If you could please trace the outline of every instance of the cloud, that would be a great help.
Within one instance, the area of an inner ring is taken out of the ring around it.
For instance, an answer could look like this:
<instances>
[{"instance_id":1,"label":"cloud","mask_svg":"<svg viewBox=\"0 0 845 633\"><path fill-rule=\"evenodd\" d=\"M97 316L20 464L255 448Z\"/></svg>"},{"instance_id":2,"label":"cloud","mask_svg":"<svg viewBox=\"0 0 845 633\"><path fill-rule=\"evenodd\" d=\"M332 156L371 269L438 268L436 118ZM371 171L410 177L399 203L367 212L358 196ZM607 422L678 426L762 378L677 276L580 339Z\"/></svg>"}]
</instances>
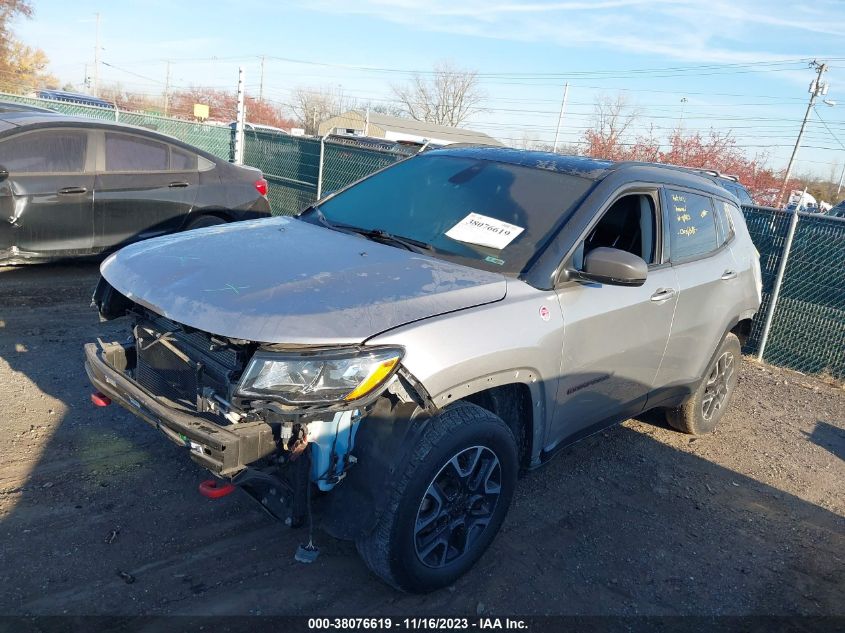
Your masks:
<instances>
[{"instance_id":1,"label":"cloud","mask_svg":"<svg viewBox=\"0 0 845 633\"><path fill-rule=\"evenodd\" d=\"M820 0L813 5L804 5L784 0L615 0L575 0L559 2L512 2L492 0L426 0L361 0L341 6L326 0L315 0L302 7L310 10L361 15L424 31L516 41L547 42L570 48L598 45L612 51L649 55L687 62L712 63L743 63L812 56L805 48L827 43L834 51L845 31L845 15L842 4Z\"/></svg>"}]
</instances>

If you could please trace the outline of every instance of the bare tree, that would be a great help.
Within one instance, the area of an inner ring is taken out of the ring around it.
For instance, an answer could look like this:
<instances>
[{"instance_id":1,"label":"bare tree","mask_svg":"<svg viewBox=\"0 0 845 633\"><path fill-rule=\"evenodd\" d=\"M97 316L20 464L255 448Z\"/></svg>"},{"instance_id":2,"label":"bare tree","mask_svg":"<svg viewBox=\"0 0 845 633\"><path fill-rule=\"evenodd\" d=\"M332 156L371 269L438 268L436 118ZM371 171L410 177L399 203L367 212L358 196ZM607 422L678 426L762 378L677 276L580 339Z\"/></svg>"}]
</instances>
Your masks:
<instances>
[{"instance_id":1,"label":"bare tree","mask_svg":"<svg viewBox=\"0 0 845 633\"><path fill-rule=\"evenodd\" d=\"M337 115L345 110L345 101L342 94L326 88L304 88L300 87L293 92L289 106L293 116L305 130L306 134L317 135L319 126L322 121Z\"/></svg>"},{"instance_id":2,"label":"bare tree","mask_svg":"<svg viewBox=\"0 0 845 633\"><path fill-rule=\"evenodd\" d=\"M605 158L615 160L622 159L625 152L624 138L626 133L638 118L638 111L630 110L624 96L620 94L613 98L603 96L596 102L593 127L584 133L584 141L587 147L585 153L589 156Z\"/></svg>"},{"instance_id":3,"label":"bare tree","mask_svg":"<svg viewBox=\"0 0 845 633\"><path fill-rule=\"evenodd\" d=\"M485 95L480 88L476 71L463 70L455 67L445 60L436 63L430 76L414 75L410 83L405 85L392 85L392 90L407 115L416 120L457 127L472 115L482 111Z\"/></svg>"},{"instance_id":4,"label":"bare tree","mask_svg":"<svg viewBox=\"0 0 845 633\"><path fill-rule=\"evenodd\" d=\"M360 101L355 104L354 109L362 113L368 110L372 113L381 114L398 117L408 117L406 110L400 105L390 102L366 100L367 101Z\"/></svg>"}]
</instances>

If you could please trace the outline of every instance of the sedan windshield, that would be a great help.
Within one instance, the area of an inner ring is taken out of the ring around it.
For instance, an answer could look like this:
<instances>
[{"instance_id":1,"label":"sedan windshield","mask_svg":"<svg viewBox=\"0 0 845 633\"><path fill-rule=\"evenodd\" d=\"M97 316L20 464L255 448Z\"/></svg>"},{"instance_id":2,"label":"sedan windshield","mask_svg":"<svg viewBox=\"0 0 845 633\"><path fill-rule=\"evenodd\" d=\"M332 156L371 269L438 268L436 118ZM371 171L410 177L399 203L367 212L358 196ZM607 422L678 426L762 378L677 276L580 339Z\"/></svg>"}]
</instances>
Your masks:
<instances>
[{"instance_id":1,"label":"sedan windshield","mask_svg":"<svg viewBox=\"0 0 845 633\"><path fill-rule=\"evenodd\" d=\"M400 238L430 246L430 254L480 268L502 272L519 273L525 270L535 256L546 244L593 183L589 178L475 158L430 154L409 159L376 174L324 201L313 212L303 215L306 220L342 227L362 229L372 239L379 240L379 235Z\"/></svg>"}]
</instances>

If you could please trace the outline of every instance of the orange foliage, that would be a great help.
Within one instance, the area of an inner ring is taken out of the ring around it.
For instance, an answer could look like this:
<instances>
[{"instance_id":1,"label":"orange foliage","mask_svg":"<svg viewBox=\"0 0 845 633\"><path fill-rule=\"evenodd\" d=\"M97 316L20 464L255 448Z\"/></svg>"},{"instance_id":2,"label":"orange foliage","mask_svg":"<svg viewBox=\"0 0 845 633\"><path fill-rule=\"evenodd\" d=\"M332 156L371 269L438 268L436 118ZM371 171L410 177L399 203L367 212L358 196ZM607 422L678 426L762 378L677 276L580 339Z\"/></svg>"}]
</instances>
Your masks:
<instances>
[{"instance_id":1,"label":"orange foliage","mask_svg":"<svg viewBox=\"0 0 845 633\"><path fill-rule=\"evenodd\" d=\"M765 165L766 155L756 155L750 158L737 146L736 139L729 133L722 133L712 130L704 136L699 132L684 134L682 130L675 130L668 139L665 147L653 136L653 130L646 136L639 136L634 143L624 143L620 136L604 134L598 129L589 129L584 134L583 140L586 145L585 155L613 160L627 160L656 162L689 167L715 169L724 174L735 175L750 193L757 204L774 205L782 183L783 174L775 171ZM797 181L791 180L787 190L800 187Z\"/></svg>"}]
</instances>

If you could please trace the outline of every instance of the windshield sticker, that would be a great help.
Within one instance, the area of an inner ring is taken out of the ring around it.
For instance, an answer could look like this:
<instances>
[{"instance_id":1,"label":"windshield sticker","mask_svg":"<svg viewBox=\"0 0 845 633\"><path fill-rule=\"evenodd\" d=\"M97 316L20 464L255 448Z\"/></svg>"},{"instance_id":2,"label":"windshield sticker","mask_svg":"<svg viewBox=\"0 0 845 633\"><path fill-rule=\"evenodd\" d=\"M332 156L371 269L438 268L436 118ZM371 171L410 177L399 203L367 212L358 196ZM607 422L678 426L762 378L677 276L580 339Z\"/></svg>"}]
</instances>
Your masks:
<instances>
[{"instance_id":1,"label":"windshield sticker","mask_svg":"<svg viewBox=\"0 0 845 633\"><path fill-rule=\"evenodd\" d=\"M485 261L491 263L501 266L504 265L505 261L501 259L491 256L487 256L486 258L485 256Z\"/></svg>"},{"instance_id":2,"label":"windshield sticker","mask_svg":"<svg viewBox=\"0 0 845 633\"><path fill-rule=\"evenodd\" d=\"M484 246L500 250L504 248L525 230L524 228L486 216L472 212L445 233L447 237L457 241Z\"/></svg>"}]
</instances>

